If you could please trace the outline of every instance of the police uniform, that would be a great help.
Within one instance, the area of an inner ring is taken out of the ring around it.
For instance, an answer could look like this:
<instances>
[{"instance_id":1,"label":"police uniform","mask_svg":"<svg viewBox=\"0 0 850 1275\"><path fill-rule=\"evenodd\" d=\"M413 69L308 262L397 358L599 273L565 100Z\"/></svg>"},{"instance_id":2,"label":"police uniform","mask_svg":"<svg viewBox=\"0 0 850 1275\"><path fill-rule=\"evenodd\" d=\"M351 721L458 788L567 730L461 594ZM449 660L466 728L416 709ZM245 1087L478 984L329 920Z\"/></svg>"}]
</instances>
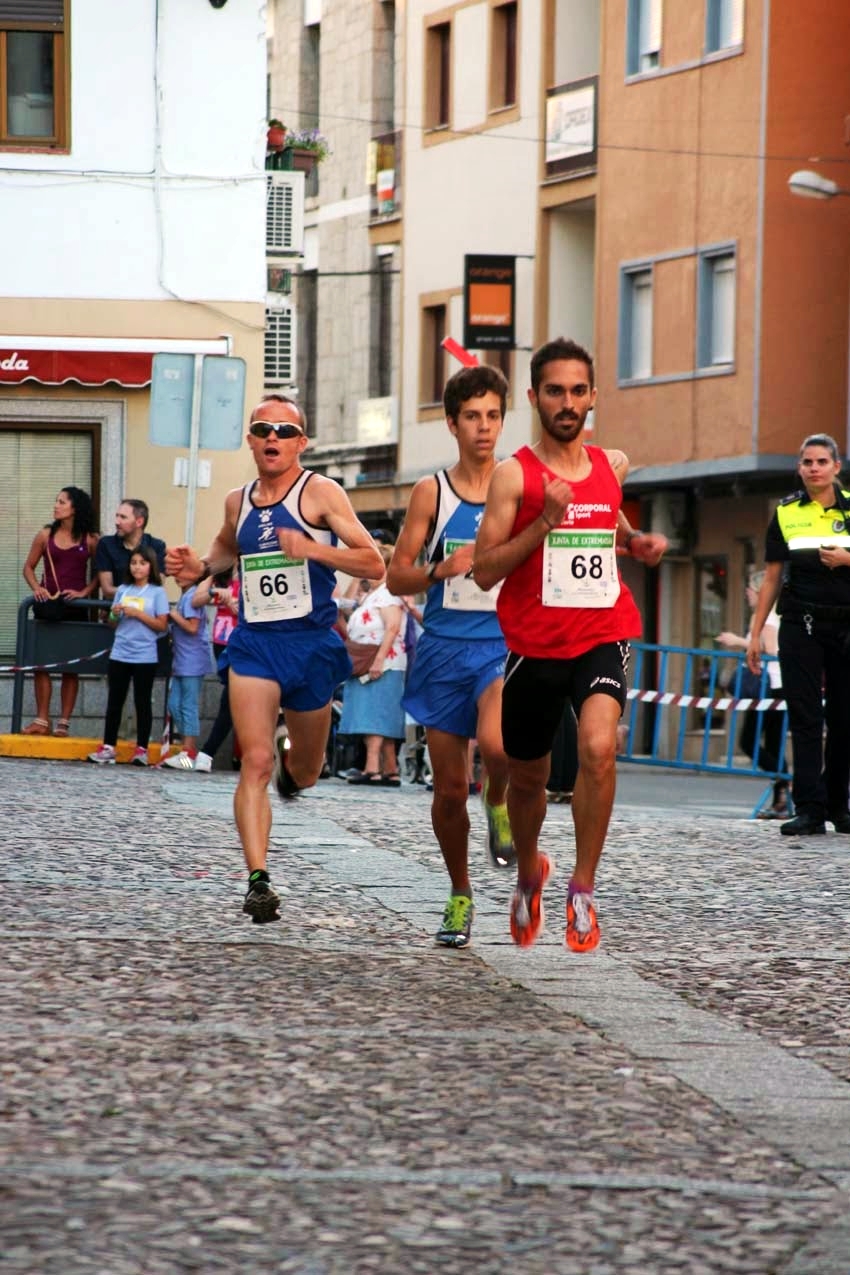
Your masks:
<instances>
[{"instance_id":1,"label":"police uniform","mask_svg":"<svg viewBox=\"0 0 850 1275\"><path fill-rule=\"evenodd\" d=\"M779 658L793 744L793 797L798 813L815 821L847 819L850 773L850 565L831 569L821 562L818 549L832 545L850 550L850 493L835 484L833 505L827 508L801 490L781 501L767 530L765 561L784 563L782 585L776 609L781 617L779 632Z\"/></svg>"}]
</instances>

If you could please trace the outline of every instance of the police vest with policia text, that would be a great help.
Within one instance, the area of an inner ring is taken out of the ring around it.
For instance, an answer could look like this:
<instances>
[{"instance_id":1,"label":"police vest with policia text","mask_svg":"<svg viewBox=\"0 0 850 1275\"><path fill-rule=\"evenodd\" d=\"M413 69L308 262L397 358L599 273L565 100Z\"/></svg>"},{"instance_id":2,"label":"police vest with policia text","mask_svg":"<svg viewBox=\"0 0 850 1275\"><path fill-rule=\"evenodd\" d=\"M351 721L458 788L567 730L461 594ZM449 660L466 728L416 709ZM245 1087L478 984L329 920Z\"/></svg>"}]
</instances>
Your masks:
<instances>
[{"instance_id":1,"label":"police vest with policia text","mask_svg":"<svg viewBox=\"0 0 850 1275\"><path fill-rule=\"evenodd\" d=\"M776 515L779 528L788 550L787 576L779 608L779 614L787 614L796 602L802 601L801 592L807 603L814 602L815 593L821 605L830 608L850 609L850 567L840 567L832 571L820 561L819 552L820 548L833 546L850 550L850 493L835 484L836 503L828 509L801 490L783 499L776 508Z\"/></svg>"}]
</instances>

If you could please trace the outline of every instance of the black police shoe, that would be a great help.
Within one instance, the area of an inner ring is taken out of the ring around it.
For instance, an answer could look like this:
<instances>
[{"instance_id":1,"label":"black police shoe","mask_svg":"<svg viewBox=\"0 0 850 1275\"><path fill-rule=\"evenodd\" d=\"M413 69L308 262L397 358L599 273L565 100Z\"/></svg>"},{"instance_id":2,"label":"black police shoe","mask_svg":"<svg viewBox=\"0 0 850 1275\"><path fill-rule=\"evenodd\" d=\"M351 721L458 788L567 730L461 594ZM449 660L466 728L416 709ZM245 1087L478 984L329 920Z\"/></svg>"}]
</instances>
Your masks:
<instances>
[{"instance_id":1,"label":"black police shoe","mask_svg":"<svg viewBox=\"0 0 850 1275\"><path fill-rule=\"evenodd\" d=\"M845 812L834 815L829 815L828 818L833 825L837 833L850 834L850 813Z\"/></svg>"},{"instance_id":2,"label":"black police shoe","mask_svg":"<svg viewBox=\"0 0 850 1275\"><path fill-rule=\"evenodd\" d=\"M786 836L797 836L820 835L825 834L826 830L824 822L811 814L801 813L795 817L782 823L779 831Z\"/></svg>"}]
</instances>

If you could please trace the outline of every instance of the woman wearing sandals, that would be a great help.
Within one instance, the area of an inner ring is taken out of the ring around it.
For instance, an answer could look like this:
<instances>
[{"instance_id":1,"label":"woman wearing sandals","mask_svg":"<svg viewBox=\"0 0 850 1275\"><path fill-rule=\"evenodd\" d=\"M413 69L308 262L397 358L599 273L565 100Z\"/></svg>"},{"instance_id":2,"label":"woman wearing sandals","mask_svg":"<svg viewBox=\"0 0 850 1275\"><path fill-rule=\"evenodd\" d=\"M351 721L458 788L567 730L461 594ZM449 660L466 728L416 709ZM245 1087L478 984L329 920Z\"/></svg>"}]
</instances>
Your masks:
<instances>
[{"instance_id":1,"label":"woman wearing sandals","mask_svg":"<svg viewBox=\"0 0 850 1275\"><path fill-rule=\"evenodd\" d=\"M365 767L362 773L349 779L350 783L400 787L395 741L405 736L405 715L401 706L407 657L403 633L404 606L401 599L390 593L384 579L370 581L371 590L348 619L348 635L354 642L379 646L368 672L360 677L351 677L345 682L342 714L338 730L340 734L364 736L366 751ZM391 559L393 549L382 544L378 547L386 566Z\"/></svg>"},{"instance_id":2,"label":"woman wearing sandals","mask_svg":"<svg viewBox=\"0 0 850 1275\"><path fill-rule=\"evenodd\" d=\"M67 600L92 597L98 589L97 575L91 570L99 535L94 531L95 519L91 498L83 489L68 485L57 494L53 512L53 522L36 534L23 568L23 576L37 601L43 601L60 594ZM31 735L48 735L52 732L49 715L52 685L50 675L44 671L35 671L34 678L36 717L22 732ZM64 672L61 678L60 715L53 733L57 736L67 736L79 686L78 674ZM37 581L35 571L39 561L43 561L42 581ZM75 610L68 608L64 618L75 618Z\"/></svg>"}]
</instances>

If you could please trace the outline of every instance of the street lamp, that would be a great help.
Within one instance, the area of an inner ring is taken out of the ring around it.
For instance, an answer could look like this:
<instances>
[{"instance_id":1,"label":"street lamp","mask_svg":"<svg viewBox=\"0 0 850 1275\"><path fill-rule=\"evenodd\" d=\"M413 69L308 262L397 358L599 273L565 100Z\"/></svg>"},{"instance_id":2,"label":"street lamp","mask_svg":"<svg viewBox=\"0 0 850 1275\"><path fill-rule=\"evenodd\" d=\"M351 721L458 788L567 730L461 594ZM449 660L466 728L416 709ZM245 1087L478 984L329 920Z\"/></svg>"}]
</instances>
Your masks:
<instances>
[{"instance_id":1,"label":"street lamp","mask_svg":"<svg viewBox=\"0 0 850 1275\"><path fill-rule=\"evenodd\" d=\"M811 170L800 170L791 174L788 180L789 188L793 194L803 197L824 200L830 199L838 195L850 195L850 190L842 188L834 181L830 180Z\"/></svg>"}]
</instances>

